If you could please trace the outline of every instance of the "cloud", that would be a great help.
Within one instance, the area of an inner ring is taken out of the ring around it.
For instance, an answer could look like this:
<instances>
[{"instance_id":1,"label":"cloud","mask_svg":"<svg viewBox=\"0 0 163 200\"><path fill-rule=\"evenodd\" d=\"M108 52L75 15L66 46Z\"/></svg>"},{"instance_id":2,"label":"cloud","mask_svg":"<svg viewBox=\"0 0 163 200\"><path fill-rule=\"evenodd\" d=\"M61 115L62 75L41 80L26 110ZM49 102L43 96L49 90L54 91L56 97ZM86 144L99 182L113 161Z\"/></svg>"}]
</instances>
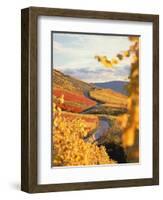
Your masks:
<instances>
[{"instance_id":1,"label":"cloud","mask_svg":"<svg viewBox=\"0 0 163 200\"><path fill-rule=\"evenodd\" d=\"M106 82L116 80L128 80L128 76L125 75L128 74L129 74L130 68L130 66L124 66L123 68L119 68L114 70L105 68L97 68L96 70L92 68L86 67L88 68L78 69L67 69L63 71L61 70L62 72L66 74L77 78L84 81L89 82Z\"/></svg>"},{"instance_id":2,"label":"cloud","mask_svg":"<svg viewBox=\"0 0 163 200\"><path fill-rule=\"evenodd\" d=\"M102 82L112 80L123 80L127 78L129 74L130 70L130 63L129 59L126 59L114 68L110 70L104 67L94 59L95 55L105 55L110 58L114 57L116 54L128 49L130 45L130 43L127 37L117 36L110 36L92 35L76 34L72 34L54 33L53 38L53 62L54 66L53 67L65 73L78 78L85 81L90 82Z\"/></svg>"}]
</instances>

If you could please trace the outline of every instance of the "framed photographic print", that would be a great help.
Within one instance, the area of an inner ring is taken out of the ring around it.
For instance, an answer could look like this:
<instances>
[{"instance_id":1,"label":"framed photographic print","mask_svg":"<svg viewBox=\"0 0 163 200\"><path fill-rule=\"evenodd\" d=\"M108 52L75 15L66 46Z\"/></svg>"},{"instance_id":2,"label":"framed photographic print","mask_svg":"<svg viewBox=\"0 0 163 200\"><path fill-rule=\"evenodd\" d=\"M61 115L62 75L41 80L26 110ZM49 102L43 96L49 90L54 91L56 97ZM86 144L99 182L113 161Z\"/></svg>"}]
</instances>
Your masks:
<instances>
[{"instance_id":1,"label":"framed photographic print","mask_svg":"<svg viewBox=\"0 0 163 200\"><path fill-rule=\"evenodd\" d=\"M21 90L22 96L21 157L22 161L21 170L21 189L28 193L44 192L121 187L159 185L159 19L159 15L91 11L47 8L30 7L22 10L21 15L22 36L21 41L22 77Z\"/></svg>"}]
</instances>

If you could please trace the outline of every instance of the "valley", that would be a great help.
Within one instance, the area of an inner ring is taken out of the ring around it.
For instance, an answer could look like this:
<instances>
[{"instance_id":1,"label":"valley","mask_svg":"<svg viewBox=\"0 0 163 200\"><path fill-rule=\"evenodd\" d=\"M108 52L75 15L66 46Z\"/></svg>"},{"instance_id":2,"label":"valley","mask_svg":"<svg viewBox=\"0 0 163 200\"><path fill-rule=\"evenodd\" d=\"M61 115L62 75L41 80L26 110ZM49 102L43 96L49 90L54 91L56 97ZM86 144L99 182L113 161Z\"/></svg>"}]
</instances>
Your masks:
<instances>
[{"instance_id":1,"label":"valley","mask_svg":"<svg viewBox=\"0 0 163 200\"><path fill-rule=\"evenodd\" d=\"M86 129L87 135L83 139L87 142L96 143L100 145L104 142L108 144L112 143L119 146L121 145L121 131L118 127L118 124L116 120L117 116L122 114L127 113L127 96L123 94L108 88L104 88L95 86L95 84L90 84L70 76L66 75L59 71L53 69L53 102L57 105L62 109L62 114L66 120L70 122L74 120L78 121L80 119L84 121L85 131ZM64 99L64 103L58 105L57 100L61 95Z\"/></svg>"}]
</instances>

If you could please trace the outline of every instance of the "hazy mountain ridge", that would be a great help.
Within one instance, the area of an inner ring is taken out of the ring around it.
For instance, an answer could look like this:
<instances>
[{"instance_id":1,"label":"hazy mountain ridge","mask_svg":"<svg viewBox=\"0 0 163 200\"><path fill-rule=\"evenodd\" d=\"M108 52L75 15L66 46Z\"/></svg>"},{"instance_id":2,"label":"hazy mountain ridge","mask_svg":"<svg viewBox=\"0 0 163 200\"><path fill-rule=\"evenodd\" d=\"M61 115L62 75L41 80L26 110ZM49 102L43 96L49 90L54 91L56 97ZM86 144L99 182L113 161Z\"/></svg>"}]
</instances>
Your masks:
<instances>
[{"instance_id":1,"label":"hazy mountain ridge","mask_svg":"<svg viewBox=\"0 0 163 200\"><path fill-rule=\"evenodd\" d=\"M102 88L108 89L108 88L120 93L125 94L123 95L128 95L128 93L126 89L124 88L127 87L128 83L127 81L111 81L109 82L104 82L98 83L94 83L95 86Z\"/></svg>"}]
</instances>

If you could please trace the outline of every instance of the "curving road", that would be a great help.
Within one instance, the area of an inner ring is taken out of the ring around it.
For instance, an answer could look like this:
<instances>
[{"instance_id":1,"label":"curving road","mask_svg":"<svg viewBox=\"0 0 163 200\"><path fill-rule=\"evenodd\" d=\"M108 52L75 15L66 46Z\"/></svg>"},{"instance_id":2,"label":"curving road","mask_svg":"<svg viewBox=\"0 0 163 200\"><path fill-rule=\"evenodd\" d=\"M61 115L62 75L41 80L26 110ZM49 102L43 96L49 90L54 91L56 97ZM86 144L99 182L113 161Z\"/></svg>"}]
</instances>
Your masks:
<instances>
[{"instance_id":1,"label":"curving road","mask_svg":"<svg viewBox=\"0 0 163 200\"><path fill-rule=\"evenodd\" d=\"M91 142L98 140L99 138L107 133L109 128L109 124L108 120L104 117L99 117L99 124L97 128L93 131L91 132L91 136L85 139L87 141L93 141ZM102 103L90 97L89 92L90 91L85 91L84 94L87 98L91 99L97 102L98 103L94 106L82 112L84 114L88 113L92 110L94 110Z\"/></svg>"}]
</instances>

